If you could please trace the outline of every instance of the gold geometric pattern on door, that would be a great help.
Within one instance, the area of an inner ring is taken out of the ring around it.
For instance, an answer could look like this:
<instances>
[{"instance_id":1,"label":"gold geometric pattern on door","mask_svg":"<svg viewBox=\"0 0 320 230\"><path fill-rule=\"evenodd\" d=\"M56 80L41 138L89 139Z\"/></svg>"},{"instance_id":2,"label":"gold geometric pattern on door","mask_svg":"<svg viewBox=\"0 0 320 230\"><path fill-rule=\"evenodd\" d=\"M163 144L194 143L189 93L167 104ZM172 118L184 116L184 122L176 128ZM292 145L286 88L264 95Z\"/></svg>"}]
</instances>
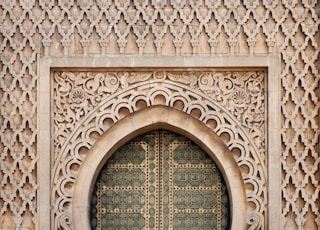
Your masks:
<instances>
[{"instance_id":1,"label":"gold geometric pattern on door","mask_svg":"<svg viewBox=\"0 0 320 230\"><path fill-rule=\"evenodd\" d=\"M221 229L229 229L229 203L227 191L223 178L218 168L210 157L198 146L187 138L168 131L160 130L144 134L130 141L118 149L114 155L105 164L98 177L94 190L91 203L91 221L92 229Z\"/></svg>"}]
</instances>

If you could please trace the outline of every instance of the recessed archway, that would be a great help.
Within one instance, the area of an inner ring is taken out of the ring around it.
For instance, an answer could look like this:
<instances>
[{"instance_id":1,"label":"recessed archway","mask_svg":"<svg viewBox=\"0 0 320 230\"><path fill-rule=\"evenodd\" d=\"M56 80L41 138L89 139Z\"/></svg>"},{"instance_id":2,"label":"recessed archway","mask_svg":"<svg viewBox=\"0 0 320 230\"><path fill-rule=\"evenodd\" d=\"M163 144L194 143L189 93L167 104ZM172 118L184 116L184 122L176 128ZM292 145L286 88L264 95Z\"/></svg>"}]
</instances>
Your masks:
<instances>
[{"instance_id":1,"label":"recessed archway","mask_svg":"<svg viewBox=\"0 0 320 230\"><path fill-rule=\"evenodd\" d=\"M90 199L94 183L102 167L112 154L122 145L134 137L146 132L161 128L176 132L185 136L200 146L216 163L225 179L229 193L231 216L231 229L246 229L247 216L246 213L246 195L242 177L238 166L231 153L220 138L213 131L200 121L188 114L170 107L160 106L152 106L137 112L131 113L116 123L106 131L94 145L81 166L76 180L74 194L72 201L73 215L73 219L78 220L73 223L75 230L86 229L90 229L89 211L90 207Z\"/></svg>"}]
</instances>

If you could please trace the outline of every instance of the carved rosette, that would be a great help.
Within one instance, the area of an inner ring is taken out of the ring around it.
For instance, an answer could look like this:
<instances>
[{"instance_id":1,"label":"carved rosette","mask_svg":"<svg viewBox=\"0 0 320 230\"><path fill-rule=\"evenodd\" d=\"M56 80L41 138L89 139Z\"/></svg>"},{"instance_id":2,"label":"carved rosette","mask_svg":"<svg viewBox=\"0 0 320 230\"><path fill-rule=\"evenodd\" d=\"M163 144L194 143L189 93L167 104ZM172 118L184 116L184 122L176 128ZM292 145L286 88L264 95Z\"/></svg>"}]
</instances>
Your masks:
<instances>
[{"instance_id":1,"label":"carved rosette","mask_svg":"<svg viewBox=\"0 0 320 230\"><path fill-rule=\"evenodd\" d=\"M235 158L243 175L244 184L248 184L247 194L247 200L250 205L250 215L261 216L261 224L263 225L266 214L266 178L265 145L265 91L265 72L261 71L243 72L229 72L197 69L188 72L159 70L153 71L141 70L131 72L126 71L102 72L53 72L54 102L54 145L55 151L53 166L54 174L52 180L53 194L60 194L52 197L52 205L56 207L53 213L53 217L59 225L72 225L72 219L65 220L64 216L73 216L69 205L79 167L95 142L108 128L129 113L157 104L162 104L179 109L197 118L210 127L219 135L231 151L235 153ZM248 215L248 225L254 224L255 222Z\"/></svg>"}]
</instances>

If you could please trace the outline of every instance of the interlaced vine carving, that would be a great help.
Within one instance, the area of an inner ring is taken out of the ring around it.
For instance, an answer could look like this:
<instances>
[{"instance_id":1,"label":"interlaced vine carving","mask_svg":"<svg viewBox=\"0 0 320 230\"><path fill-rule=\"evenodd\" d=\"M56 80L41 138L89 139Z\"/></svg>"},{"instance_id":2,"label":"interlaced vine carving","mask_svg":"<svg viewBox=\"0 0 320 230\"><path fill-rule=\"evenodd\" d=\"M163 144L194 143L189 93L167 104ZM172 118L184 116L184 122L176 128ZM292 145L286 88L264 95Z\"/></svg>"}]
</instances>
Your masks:
<instances>
[{"instance_id":1,"label":"interlaced vine carving","mask_svg":"<svg viewBox=\"0 0 320 230\"><path fill-rule=\"evenodd\" d=\"M162 71L150 72L107 72L103 73L87 72L65 72L61 73L55 72L54 76L56 97L55 103L56 107L55 114L57 125L63 128L67 122L69 127L65 131L59 130L58 132L61 138L67 138L79 121L97 106L103 99L129 87L135 83L156 80L169 80L187 85L193 89L199 90L224 107L233 115L252 136L253 140L260 139L256 141L257 148L264 147L265 133L264 135L265 115L264 97L265 83L264 72L201 72L197 71L191 72L178 72Z\"/></svg>"},{"instance_id":2,"label":"interlaced vine carving","mask_svg":"<svg viewBox=\"0 0 320 230\"><path fill-rule=\"evenodd\" d=\"M265 154L265 72L261 71L243 72L222 72L197 70L188 72L159 70L153 71L142 70L129 72L124 71L112 72L53 72L54 105L54 122L55 126L54 137L55 151L53 168L54 172L52 184L54 190L52 200L54 207L58 207L54 212L54 219L66 212L68 216L72 216L68 208L70 193L72 194L74 181L77 175L77 171L89 150L102 133L106 131L111 125L130 113L157 104L163 104L183 111L196 117L212 128L225 142L229 149L235 153L235 158L242 170L244 183L255 189L247 189L247 198L249 210L262 218L259 223L263 227L266 215L266 167ZM61 194L58 198L56 194Z\"/></svg>"},{"instance_id":3,"label":"interlaced vine carving","mask_svg":"<svg viewBox=\"0 0 320 230\"><path fill-rule=\"evenodd\" d=\"M282 179L281 183L282 203L282 228L287 229L303 228L315 229L320 225L319 218L320 212L317 206L319 189L319 97L319 51L320 23L319 14L320 2L313 0L245 0L204 0L200 1L152 0L131 1L127 0L43 0L39 1L15 0L1 0L0 5L0 104L1 108L0 173L1 188L0 199L0 213L3 218L0 228L26 228L35 229L39 213L35 205L38 188L37 164L39 158L36 141L39 130L37 124L38 98L37 99L39 72L37 63L39 57L56 57L78 55L82 56L94 54L98 56L130 54L145 55L236 55L253 56L263 54L277 54L281 60L281 73L279 77L281 82L281 160ZM81 102L81 92L75 92L73 100ZM238 104L245 95L238 91Z\"/></svg>"}]
</instances>

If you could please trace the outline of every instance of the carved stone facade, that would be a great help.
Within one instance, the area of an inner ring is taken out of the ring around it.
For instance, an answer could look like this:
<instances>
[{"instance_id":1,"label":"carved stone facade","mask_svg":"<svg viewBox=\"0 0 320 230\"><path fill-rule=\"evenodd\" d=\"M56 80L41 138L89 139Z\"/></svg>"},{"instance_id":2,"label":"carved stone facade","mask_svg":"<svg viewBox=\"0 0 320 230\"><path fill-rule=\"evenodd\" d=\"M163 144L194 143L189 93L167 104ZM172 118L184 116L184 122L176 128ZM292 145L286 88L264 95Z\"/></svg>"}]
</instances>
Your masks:
<instances>
[{"instance_id":1,"label":"carved stone facade","mask_svg":"<svg viewBox=\"0 0 320 230\"><path fill-rule=\"evenodd\" d=\"M191 124L197 124L197 128L178 126L190 136L206 127L217 135L217 141L226 147L237 163L234 167L241 172L245 202L245 222L250 229L317 229L320 225L319 174L320 156L319 81L320 77L319 48L320 2L313 0L265 0L261 1L255 0L163 0L118 0L1 0L0 5L0 122L1 126L0 153L0 229L77 229L72 216L81 212L74 207L80 207L79 188L87 165L95 165L100 167L98 162L92 163L91 153L95 152L104 159L97 149L101 140L119 125L160 105L176 116L190 116ZM224 162L221 155L212 153L218 162ZM241 213L235 206L234 219ZM203 146L210 150L210 142L203 142ZM166 123L155 115L161 124ZM232 175L225 167L226 175ZM229 177L229 183L237 184Z\"/></svg>"},{"instance_id":2,"label":"carved stone facade","mask_svg":"<svg viewBox=\"0 0 320 230\"><path fill-rule=\"evenodd\" d=\"M68 210L74 187L78 172L74 169L80 168L91 148L100 137L112 125L127 115L151 106L163 105L180 110L198 119L211 128L225 143L234 154L242 175L246 190L248 213L248 220L251 215L254 220L250 225L257 223L263 229L265 225L267 196L266 185L267 178L266 174L265 137L265 72L218 72L210 70L203 71L195 69L188 72L158 70L153 72L146 70L142 71L90 72L53 72L53 106L54 142L52 186L52 205L57 208L53 210L55 229L59 229L66 218L72 224L72 210Z\"/></svg>"}]
</instances>

